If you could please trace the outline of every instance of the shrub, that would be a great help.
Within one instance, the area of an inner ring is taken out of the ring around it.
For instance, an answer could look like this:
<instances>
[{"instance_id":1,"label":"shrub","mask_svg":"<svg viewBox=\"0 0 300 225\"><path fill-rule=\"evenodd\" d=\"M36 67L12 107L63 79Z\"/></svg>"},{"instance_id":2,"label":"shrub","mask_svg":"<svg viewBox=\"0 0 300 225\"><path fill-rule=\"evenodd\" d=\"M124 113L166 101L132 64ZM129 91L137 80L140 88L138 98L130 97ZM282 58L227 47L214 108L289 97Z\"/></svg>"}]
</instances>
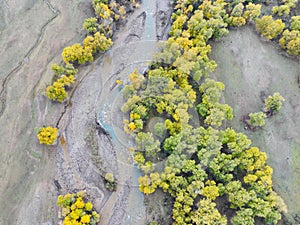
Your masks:
<instances>
[{"instance_id":1,"label":"shrub","mask_svg":"<svg viewBox=\"0 0 300 225\"><path fill-rule=\"evenodd\" d=\"M277 112L282 107L282 103L286 100L278 93L274 93L273 96L269 96L266 100L265 98L265 106L269 113L270 112L272 114Z\"/></svg>"}]
</instances>

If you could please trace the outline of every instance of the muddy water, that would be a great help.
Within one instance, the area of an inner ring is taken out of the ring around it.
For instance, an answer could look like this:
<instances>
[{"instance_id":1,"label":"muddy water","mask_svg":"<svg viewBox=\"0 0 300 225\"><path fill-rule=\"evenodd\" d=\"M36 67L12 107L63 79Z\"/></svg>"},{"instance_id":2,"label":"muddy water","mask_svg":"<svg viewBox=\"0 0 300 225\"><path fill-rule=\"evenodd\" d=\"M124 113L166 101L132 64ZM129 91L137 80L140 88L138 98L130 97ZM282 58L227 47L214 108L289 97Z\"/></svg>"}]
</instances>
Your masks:
<instances>
[{"instance_id":1,"label":"muddy water","mask_svg":"<svg viewBox=\"0 0 300 225\"><path fill-rule=\"evenodd\" d=\"M299 118L300 114L300 89L297 83L297 79L300 74L300 63L298 59L292 59L285 56L284 52L275 45L260 38L255 32L253 27L246 26L237 30L232 30L228 36L223 38L217 42L212 44L212 57L216 60L218 67L214 75L225 84L225 100L234 109L234 120L226 125L231 126L242 132L246 133L252 141L254 146L258 146L261 150L266 152L268 156L268 162L274 169L273 181L275 190L282 196L286 203L289 211L287 216L291 224L299 224L300 222L297 218L300 213L300 132L300 122ZM244 125L241 121L242 117L251 112L257 112L262 109L264 98L275 92L279 92L286 100L282 108L278 114L273 117L266 120L266 125L261 129L254 132L244 130Z\"/></svg>"}]
</instances>

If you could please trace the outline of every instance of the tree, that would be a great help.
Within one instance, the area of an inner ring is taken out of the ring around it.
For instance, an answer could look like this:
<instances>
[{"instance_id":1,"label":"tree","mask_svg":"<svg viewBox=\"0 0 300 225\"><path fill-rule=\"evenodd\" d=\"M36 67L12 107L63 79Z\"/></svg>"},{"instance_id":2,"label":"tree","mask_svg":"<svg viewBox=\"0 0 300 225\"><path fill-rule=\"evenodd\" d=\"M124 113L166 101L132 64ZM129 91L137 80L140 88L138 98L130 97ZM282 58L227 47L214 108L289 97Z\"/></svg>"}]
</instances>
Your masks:
<instances>
[{"instance_id":1,"label":"tree","mask_svg":"<svg viewBox=\"0 0 300 225\"><path fill-rule=\"evenodd\" d=\"M52 64L51 67L51 68L57 77L58 76L59 76L64 73L65 70L64 67L60 66L56 64Z\"/></svg>"},{"instance_id":2,"label":"tree","mask_svg":"<svg viewBox=\"0 0 300 225\"><path fill-rule=\"evenodd\" d=\"M255 22L256 24L256 28L261 34L261 35L270 40L275 38L280 34L281 34L285 26L285 25L280 19L274 20L273 20L272 16L263 16L262 18L258 19L257 18Z\"/></svg>"},{"instance_id":3,"label":"tree","mask_svg":"<svg viewBox=\"0 0 300 225\"><path fill-rule=\"evenodd\" d=\"M78 69L75 68L73 64L70 63L65 65L64 71L63 73L67 75L70 75L75 76L77 74L78 70Z\"/></svg>"},{"instance_id":4,"label":"tree","mask_svg":"<svg viewBox=\"0 0 300 225\"><path fill-rule=\"evenodd\" d=\"M55 82L57 82L63 84L65 86L71 86L75 81L75 79L73 75L68 76L64 75Z\"/></svg>"},{"instance_id":5,"label":"tree","mask_svg":"<svg viewBox=\"0 0 300 225\"><path fill-rule=\"evenodd\" d=\"M104 52L108 50L112 45L113 43L111 39L106 37L105 35L99 32L97 32L92 36L88 36L84 39L83 43L83 47L85 51L90 52L88 51L92 51L93 54L100 52Z\"/></svg>"},{"instance_id":6,"label":"tree","mask_svg":"<svg viewBox=\"0 0 300 225\"><path fill-rule=\"evenodd\" d=\"M84 224L96 224L98 223L100 219L100 215L94 210L93 209L93 204L90 202L86 202L87 195L85 191L81 191L74 194L69 193L63 196L59 195L57 200L57 204L61 209L61 214L63 218L63 225Z\"/></svg>"},{"instance_id":7,"label":"tree","mask_svg":"<svg viewBox=\"0 0 300 225\"><path fill-rule=\"evenodd\" d=\"M65 89L66 86L69 86L74 83L75 79L73 75L68 76L64 75L62 75L58 80L51 85L46 88L46 95L49 99L58 101L59 102L63 102L68 96L68 95Z\"/></svg>"},{"instance_id":8,"label":"tree","mask_svg":"<svg viewBox=\"0 0 300 225\"><path fill-rule=\"evenodd\" d=\"M255 113L251 113L249 114L250 120L249 122L251 126L257 127L261 127L265 125L265 121L266 115L262 112L259 112Z\"/></svg>"},{"instance_id":9,"label":"tree","mask_svg":"<svg viewBox=\"0 0 300 225\"><path fill-rule=\"evenodd\" d=\"M153 193L158 185L157 184L157 183L159 179L152 182L151 177L151 173L150 176L144 175L146 176L142 176L138 178L139 187L140 191L147 195ZM153 176L156 178L157 178L156 175L157 174L153 175L152 174L152 178Z\"/></svg>"},{"instance_id":10,"label":"tree","mask_svg":"<svg viewBox=\"0 0 300 225\"><path fill-rule=\"evenodd\" d=\"M298 30L294 29L296 30L290 30L292 31L286 30L284 31L281 38L280 37L279 43L282 48L287 50L288 54L296 56L299 56L300 54L300 29ZM299 26L300 28L300 25Z\"/></svg>"},{"instance_id":11,"label":"tree","mask_svg":"<svg viewBox=\"0 0 300 225\"><path fill-rule=\"evenodd\" d=\"M261 5L259 4L254 4L250 2L247 6L246 4L246 10L244 12L243 17L249 21L252 21L259 17L261 13Z\"/></svg>"},{"instance_id":12,"label":"tree","mask_svg":"<svg viewBox=\"0 0 300 225\"><path fill-rule=\"evenodd\" d=\"M291 17L290 24L290 29L292 30L296 30L300 31L300 15L296 16Z\"/></svg>"},{"instance_id":13,"label":"tree","mask_svg":"<svg viewBox=\"0 0 300 225\"><path fill-rule=\"evenodd\" d=\"M63 102L68 96L68 95L65 89L65 85L63 83L59 82L54 82L53 85L48 86L46 89L46 96L51 100L55 100L59 102Z\"/></svg>"},{"instance_id":14,"label":"tree","mask_svg":"<svg viewBox=\"0 0 300 225\"><path fill-rule=\"evenodd\" d=\"M89 18L88 18L84 20L83 28L90 34L93 34L97 32L98 25L97 20L97 18L93 17Z\"/></svg>"},{"instance_id":15,"label":"tree","mask_svg":"<svg viewBox=\"0 0 300 225\"><path fill-rule=\"evenodd\" d=\"M136 141L138 150L142 152L145 152L146 156L151 157L157 156L156 155L156 153L160 151L160 143L158 140L154 141L153 134L149 132L145 133L143 132L139 132L136 137Z\"/></svg>"},{"instance_id":16,"label":"tree","mask_svg":"<svg viewBox=\"0 0 300 225\"><path fill-rule=\"evenodd\" d=\"M58 132L58 130L59 129L48 126L49 127L38 128L37 131L37 136L40 142L40 144L51 145L54 143L57 138Z\"/></svg>"},{"instance_id":17,"label":"tree","mask_svg":"<svg viewBox=\"0 0 300 225\"><path fill-rule=\"evenodd\" d=\"M154 134L160 137L162 137L166 130L165 125L164 123L156 123L154 126Z\"/></svg>"},{"instance_id":18,"label":"tree","mask_svg":"<svg viewBox=\"0 0 300 225\"><path fill-rule=\"evenodd\" d=\"M137 90L141 88L145 80L145 78L141 73L140 75L137 69L135 69L134 72L128 75L129 81L130 79L130 84L133 85L134 89Z\"/></svg>"},{"instance_id":19,"label":"tree","mask_svg":"<svg viewBox=\"0 0 300 225\"><path fill-rule=\"evenodd\" d=\"M277 93L275 93L271 96L270 96L266 99L265 100L265 106L269 113L273 114L279 111L279 110L282 106L282 104L285 100L280 94L276 92Z\"/></svg>"},{"instance_id":20,"label":"tree","mask_svg":"<svg viewBox=\"0 0 300 225\"><path fill-rule=\"evenodd\" d=\"M238 3L238 5L237 3L231 12L231 16L239 17L242 16L244 9L244 5L242 3Z\"/></svg>"},{"instance_id":21,"label":"tree","mask_svg":"<svg viewBox=\"0 0 300 225\"><path fill-rule=\"evenodd\" d=\"M245 18L244 18L241 16L230 16L229 19L229 25L232 26L238 26L236 27L242 26L246 24L246 22Z\"/></svg>"},{"instance_id":22,"label":"tree","mask_svg":"<svg viewBox=\"0 0 300 225\"><path fill-rule=\"evenodd\" d=\"M105 19L109 19L113 13L109 8L109 6L105 3L99 2L101 3L97 2L95 5L96 0L95 2L94 0L94 7L96 15L100 17L101 18Z\"/></svg>"},{"instance_id":23,"label":"tree","mask_svg":"<svg viewBox=\"0 0 300 225\"><path fill-rule=\"evenodd\" d=\"M141 152L136 152L134 155L134 162L137 163L137 164L140 168L145 162L145 159L143 153Z\"/></svg>"},{"instance_id":24,"label":"tree","mask_svg":"<svg viewBox=\"0 0 300 225\"><path fill-rule=\"evenodd\" d=\"M245 151L241 154L240 159L241 163L240 164L240 168L244 169L249 172L251 172L262 169L265 166L267 158L266 153L262 152L256 147L251 147L251 148Z\"/></svg>"},{"instance_id":25,"label":"tree","mask_svg":"<svg viewBox=\"0 0 300 225\"><path fill-rule=\"evenodd\" d=\"M87 62L88 61L93 61L92 49L85 49L78 43L75 44L67 47L63 49L62 55L63 61L67 64L71 62L74 63L82 64Z\"/></svg>"},{"instance_id":26,"label":"tree","mask_svg":"<svg viewBox=\"0 0 300 225\"><path fill-rule=\"evenodd\" d=\"M210 200L206 199L202 199L197 203L198 208L191 216L192 221L197 225L226 225L227 223L227 219L226 217L221 215L219 211L215 208L216 204Z\"/></svg>"},{"instance_id":27,"label":"tree","mask_svg":"<svg viewBox=\"0 0 300 225\"><path fill-rule=\"evenodd\" d=\"M214 127L220 127L222 124L222 122L228 119L232 119L233 117L232 112L232 108L227 104L215 104L210 107L208 115L205 119L205 123L210 125Z\"/></svg>"},{"instance_id":28,"label":"tree","mask_svg":"<svg viewBox=\"0 0 300 225\"><path fill-rule=\"evenodd\" d=\"M219 193L219 189L216 185L215 181L208 180L206 183L206 185L201 191L201 195L205 196L206 198L211 200L213 201L220 195Z\"/></svg>"},{"instance_id":29,"label":"tree","mask_svg":"<svg viewBox=\"0 0 300 225\"><path fill-rule=\"evenodd\" d=\"M235 225L254 225L255 221L254 218L253 214L254 215L253 211L251 209L247 209L243 208L244 209L239 210L235 216L231 219L232 224Z\"/></svg>"},{"instance_id":30,"label":"tree","mask_svg":"<svg viewBox=\"0 0 300 225\"><path fill-rule=\"evenodd\" d=\"M295 8L296 6L295 2L297 1L294 0L283 0L280 2L284 3L278 6L275 6L272 8L272 12L273 14L277 14L279 16L288 16L290 13L291 8Z\"/></svg>"}]
</instances>

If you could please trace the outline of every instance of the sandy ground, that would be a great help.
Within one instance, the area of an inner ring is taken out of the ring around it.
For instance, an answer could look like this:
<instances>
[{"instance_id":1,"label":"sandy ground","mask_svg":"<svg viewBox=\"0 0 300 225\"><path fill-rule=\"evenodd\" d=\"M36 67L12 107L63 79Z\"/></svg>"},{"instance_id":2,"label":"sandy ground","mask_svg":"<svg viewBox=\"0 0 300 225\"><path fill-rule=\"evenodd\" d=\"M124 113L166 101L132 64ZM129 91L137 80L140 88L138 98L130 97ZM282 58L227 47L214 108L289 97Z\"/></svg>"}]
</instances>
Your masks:
<instances>
[{"instance_id":1,"label":"sandy ground","mask_svg":"<svg viewBox=\"0 0 300 225\"><path fill-rule=\"evenodd\" d=\"M300 89L297 83L297 78L300 73L300 64L299 60L290 58L274 44L266 41L259 37L252 26L247 26L236 30L231 30L229 35L223 38L216 43L212 44L213 51L212 56L216 61L218 65L214 75L225 84L225 100L234 109L234 118L232 122L227 123L228 127L232 126L238 130L247 134L252 141L253 145L258 147L268 155L268 162L274 169L273 181L275 190L282 196L288 207L289 212L287 216L291 224L299 224L300 206L300 138L300 123L299 119L300 111ZM275 92L279 92L286 100L282 108L278 114L266 120L266 126L261 129L254 132L244 130L244 125L242 121L243 116L251 112L257 112L263 109L263 99Z\"/></svg>"}]
</instances>

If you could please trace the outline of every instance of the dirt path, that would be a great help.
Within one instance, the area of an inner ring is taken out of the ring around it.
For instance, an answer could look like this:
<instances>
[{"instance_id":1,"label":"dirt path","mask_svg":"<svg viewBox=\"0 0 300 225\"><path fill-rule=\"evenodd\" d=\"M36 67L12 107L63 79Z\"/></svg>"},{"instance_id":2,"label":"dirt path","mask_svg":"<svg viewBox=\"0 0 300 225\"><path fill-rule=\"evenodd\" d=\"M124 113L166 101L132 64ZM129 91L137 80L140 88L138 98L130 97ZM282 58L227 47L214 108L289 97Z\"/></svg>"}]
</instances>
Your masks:
<instances>
[{"instance_id":1,"label":"dirt path","mask_svg":"<svg viewBox=\"0 0 300 225\"><path fill-rule=\"evenodd\" d=\"M232 106L234 113L234 120L226 125L231 126L238 130L247 134L253 142L253 145L257 146L268 154L268 162L274 169L274 177L273 175L274 188L284 199L288 207L289 212L287 216L291 224L299 224L300 208L300 138L300 122L299 118L300 112L300 90L297 83L297 78L300 71L300 60L292 59L286 57L284 52L275 45L260 38L255 32L254 28L250 26L246 26L237 30L232 30L228 36L223 38L216 43L212 44L213 54L212 54L218 65L214 75L225 84L225 95L226 103ZM256 112L262 109L264 98L275 92L279 92L286 100L280 112L272 118L266 120L266 125L263 129L253 132L244 130L244 125L241 121L242 117L251 112Z\"/></svg>"}]
</instances>

